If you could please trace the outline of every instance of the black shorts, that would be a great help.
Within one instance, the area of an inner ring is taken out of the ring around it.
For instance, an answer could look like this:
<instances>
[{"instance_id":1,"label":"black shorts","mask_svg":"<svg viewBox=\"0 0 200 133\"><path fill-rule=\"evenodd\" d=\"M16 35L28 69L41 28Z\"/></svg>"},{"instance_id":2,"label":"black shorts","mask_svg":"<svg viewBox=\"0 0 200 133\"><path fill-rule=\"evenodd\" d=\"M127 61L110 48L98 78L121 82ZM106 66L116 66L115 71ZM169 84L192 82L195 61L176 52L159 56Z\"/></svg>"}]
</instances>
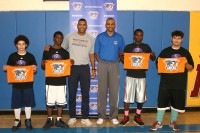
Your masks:
<instances>
[{"instance_id":1,"label":"black shorts","mask_svg":"<svg viewBox=\"0 0 200 133\"><path fill-rule=\"evenodd\" d=\"M12 88L12 98L11 107L15 109L23 107L34 107L36 106L35 101L33 88L31 87L29 88Z\"/></svg>"},{"instance_id":2,"label":"black shorts","mask_svg":"<svg viewBox=\"0 0 200 133\"><path fill-rule=\"evenodd\" d=\"M179 112L185 112L185 105L186 95L186 91L184 90L171 89L167 88L161 88L159 89L158 100L158 110L165 110L170 109L170 108L175 110Z\"/></svg>"}]
</instances>

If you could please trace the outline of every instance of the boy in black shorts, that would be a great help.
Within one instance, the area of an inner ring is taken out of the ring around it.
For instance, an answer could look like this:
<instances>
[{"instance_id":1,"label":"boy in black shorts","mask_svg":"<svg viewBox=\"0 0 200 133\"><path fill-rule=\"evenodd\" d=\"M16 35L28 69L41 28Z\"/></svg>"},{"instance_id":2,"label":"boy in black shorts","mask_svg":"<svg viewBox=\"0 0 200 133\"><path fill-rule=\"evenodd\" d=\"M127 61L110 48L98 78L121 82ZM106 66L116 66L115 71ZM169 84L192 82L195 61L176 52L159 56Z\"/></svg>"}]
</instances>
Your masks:
<instances>
[{"instance_id":1,"label":"boy in black shorts","mask_svg":"<svg viewBox=\"0 0 200 133\"><path fill-rule=\"evenodd\" d=\"M186 48L181 47L181 44L183 40L184 33L181 31L175 31L171 33L172 41L172 46L168 47L161 51L160 55L157 57L164 58L171 58L186 57L185 70L183 73L172 73L174 74L162 73L161 75L159 88L158 99L157 115L156 120L153 124L150 130L157 130L158 128L162 128L162 124L164 113L165 115L165 110L167 110L171 109L171 113L170 122L169 126L175 131L180 131L180 129L177 124L176 122L178 115L179 111L181 113L185 112L185 106L186 92L187 78L187 74L188 70L192 70L194 67L194 63L191 55L188 50L184 49ZM157 66L158 64L158 58L156 64Z\"/></svg>"},{"instance_id":2,"label":"boy in black shorts","mask_svg":"<svg viewBox=\"0 0 200 133\"><path fill-rule=\"evenodd\" d=\"M36 106L35 101L33 87L33 82L27 82L23 83L13 83L12 86L12 97L11 106L14 110L15 118L14 124L12 128L13 131L15 131L21 126L21 122L20 118L21 110L22 107L25 107L25 113L26 117L25 124L27 129L30 130L32 129L31 118L31 108L35 107ZM37 66L37 64L34 56L30 53L26 51L26 50L29 45L29 40L27 37L23 35L20 35L15 38L14 43L18 51L11 54L10 55L7 62L7 65L4 65L3 70L6 71L7 71L7 66L31 66L33 67L33 71L36 72Z\"/></svg>"}]
</instances>

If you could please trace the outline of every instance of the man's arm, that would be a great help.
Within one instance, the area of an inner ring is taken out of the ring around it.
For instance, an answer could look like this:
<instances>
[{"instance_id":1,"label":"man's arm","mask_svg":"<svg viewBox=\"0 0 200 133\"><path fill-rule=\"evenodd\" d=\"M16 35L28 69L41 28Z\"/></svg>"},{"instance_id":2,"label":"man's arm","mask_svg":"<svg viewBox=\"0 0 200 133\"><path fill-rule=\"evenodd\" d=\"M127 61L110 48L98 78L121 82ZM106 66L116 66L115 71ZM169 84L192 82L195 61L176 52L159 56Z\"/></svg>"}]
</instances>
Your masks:
<instances>
[{"instance_id":1,"label":"man's arm","mask_svg":"<svg viewBox=\"0 0 200 133\"><path fill-rule=\"evenodd\" d=\"M119 52L120 61L123 63L124 63L124 53L123 52Z\"/></svg>"},{"instance_id":2,"label":"man's arm","mask_svg":"<svg viewBox=\"0 0 200 133\"><path fill-rule=\"evenodd\" d=\"M66 51L69 47L69 34L63 39L63 43L62 41L61 47L65 49Z\"/></svg>"},{"instance_id":3,"label":"man's arm","mask_svg":"<svg viewBox=\"0 0 200 133\"><path fill-rule=\"evenodd\" d=\"M49 49L53 46L49 45L45 45L44 50L45 51L49 51Z\"/></svg>"},{"instance_id":4,"label":"man's arm","mask_svg":"<svg viewBox=\"0 0 200 133\"><path fill-rule=\"evenodd\" d=\"M192 70L194 67L194 62L192 57L190 53L188 51L188 55L186 57L186 62L185 66L187 70Z\"/></svg>"},{"instance_id":5,"label":"man's arm","mask_svg":"<svg viewBox=\"0 0 200 133\"><path fill-rule=\"evenodd\" d=\"M192 70L194 67L187 62L186 62L185 66L187 69L188 70Z\"/></svg>"},{"instance_id":6,"label":"man's arm","mask_svg":"<svg viewBox=\"0 0 200 133\"><path fill-rule=\"evenodd\" d=\"M150 55L151 60L154 61L156 59L155 52L151 52Z\"/></svg>"},{"instance_id":7,"label":"man's arm","mask_svg":"<svg viewBox=\"0 0 200 133\"><path fill-rule=\"evenodd\" d=\"M94 53L95 58L98 62L99 60L99 58L97 53Z\"/></svg>"},{"instance_id":8,"label":"man's arm","mask_svg":"<svg viewBox=\"0 0 200 133\"><path fill-rule=\"evenodd\" d=\"M94 54L90 54L89 57L90 57L90 61L92 66L92 74L91 78L95 78L96 74L95 63L95 58Z\"/></svg>"},{"instance_id":9,"label":"man's arm","mask_svg":"<svg viewBox=\"0 0 200 133\"><path fill-rule=\"evenodd\" d=\"M45 69L45 60L42 60L41 65L41 67L44 71Z\"/></svg>"},{"instance_id":10,"label":"man's arm","mask_svg":"<svg viewBox=\"0 0 200 133\"><path fill-rule=\"evenodd\" d=\"M41 67L44 71L45 69L45 63L47 59L47 53L49 52L45 51L44 50L41 63Z\"/></svg>"}]
</instances>

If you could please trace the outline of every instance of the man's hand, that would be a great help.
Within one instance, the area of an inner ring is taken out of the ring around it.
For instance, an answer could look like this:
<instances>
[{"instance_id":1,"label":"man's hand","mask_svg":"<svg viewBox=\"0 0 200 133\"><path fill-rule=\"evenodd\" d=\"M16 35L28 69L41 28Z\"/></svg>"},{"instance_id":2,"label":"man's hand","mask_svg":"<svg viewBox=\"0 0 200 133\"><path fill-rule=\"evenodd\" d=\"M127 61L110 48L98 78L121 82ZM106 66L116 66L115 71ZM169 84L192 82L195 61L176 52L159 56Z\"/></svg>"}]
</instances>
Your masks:
<instances>
[{"instance_id":1,"label":"man's hand","mask_svg":"<svg viewBox=\"0 0 200 133\"><path fill-rule=\"evenodd\" d=\"M51 46L50 45L47 45L44 47L44 51L49 51L49 50Z\"/></svg>"},{"instance_id":2,"label":"man's hand","mask_svg":"<svg viewBox=\"0 0 200 133\"><path fill-rule=\"evenodd\" d=\"M41 63L41 67L44 71L45 70L45 66L46 60L42 60Z\"/></svg>"},{"instance_id":3,"label":"man's hand","mask_svg":"<svg viewBox=\"0 0 200 133\"><path fill-rule=\"evenodd\" d=\"M118 61L122 61L120 62L124 63L124 52L120 52L119 54L120 60Z\"/></svg>"},{"instance_id":4,"label":"man's hand","mask_svg":"<svg viewBox=\"0 0 200 133\"><path fill-rule=\"evenodd\" d=\"M95 78L96 76L96 69L92 69L92 73L91 78Z\"/></svg>"},{"instance_id":5,"label":"man's hand","mask_svg":"<svg viewBox=\"0 0 200 133\"><path fill-rule=\"evenodd\" d=\"M37 71L37 66L36 65L32 65L34 73L35 72Z\"/></svg>"},{"instance_id":6,"label":"man's hand","mask_svg":"<svg viewBox=\"0 0 200 133\"><path fill-rule=\"evenodd\" d=\"M187 59L186 58L185 66L188 70L192 70L193 68L193 66L188 63Z\"/></svg>"},{"instance_id":7,"label":"man's hand","mask_svg":"<svg viewBox=\"0 0 200 133\"><path fill-rule=\"evenodd\" d=\"M7 71L7 65L4 65L3 67L3 71Z\"/></svg>"},{"instance_id":8,"label":"man's hand","mask_svg":"<svg viewBox=\"0 0 200 133\"><path fill-rule=\"evenodd\" d=\"M75 63L73 59L70 59L70 60L71 65L75 65L73 64Z\"/></svg>"},{"instance_id":9,"label":"man's hand","mask_svg":"<svg viewBox=\"0 0 200 133\"><path fill-rule=\"evenodd\" d=\"M156 59L155 52L151 52L150 55L151 60L155 60Z\"/></svg>"},{"instance_id":10,"label":"man's hand","mask_svg":"<svg viewBox=\"0 0 200 133\"><path fill-rule=\"evenodd\" d=\"M155 56L155 52L151 52L150 54L151 56Z\"/></svg>"}]
</instances>

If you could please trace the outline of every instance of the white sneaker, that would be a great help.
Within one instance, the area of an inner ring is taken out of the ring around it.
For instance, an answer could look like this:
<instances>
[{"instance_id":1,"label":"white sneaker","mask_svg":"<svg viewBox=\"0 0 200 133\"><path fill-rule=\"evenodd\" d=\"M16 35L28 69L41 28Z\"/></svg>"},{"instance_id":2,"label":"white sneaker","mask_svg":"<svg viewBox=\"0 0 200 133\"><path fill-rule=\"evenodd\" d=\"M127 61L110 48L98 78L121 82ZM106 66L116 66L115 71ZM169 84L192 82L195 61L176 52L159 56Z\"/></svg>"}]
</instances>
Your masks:
<instances>
[{"instance_id":1,"label":"white sneaker","mask_svg":"<svg viewBox=\"0 0 200 133\"><path fill-rule=\"evenodd\" d=\"M73 126L76 121L76 118L70 118L68 122L69 127L70 126Z\"/></svg>"},{"instance_id":2,"label":"white sneaker","mask_svg":"<svg viewBox=\"0 0 200 133\"><path fill-rule=\"evenodd\" d=\"M88 119L81 119L81 122L87 126L91 126L92 124L92 122Z\"/></svg>"},{"instance_id":3,"label":"white sneaker","mask_svg":"<svg viewBox=\"0 0 200 133\"><path fill-rule=\"evenodd\" d=\"M102 125L104 121L104 119L100 118L99 118L96 123L98 124L96 125Z\"/></svg>"},{"instance_id":4,"label":"white sneaker","mask_svg":"<svg viewBox=\"0 0 200 133\"><path fill-rule=\"evenodd\" d=\"M115 118L111 120L114 125L115 125L119 124L119 121Z\"/></svg>"}]
</instances>

